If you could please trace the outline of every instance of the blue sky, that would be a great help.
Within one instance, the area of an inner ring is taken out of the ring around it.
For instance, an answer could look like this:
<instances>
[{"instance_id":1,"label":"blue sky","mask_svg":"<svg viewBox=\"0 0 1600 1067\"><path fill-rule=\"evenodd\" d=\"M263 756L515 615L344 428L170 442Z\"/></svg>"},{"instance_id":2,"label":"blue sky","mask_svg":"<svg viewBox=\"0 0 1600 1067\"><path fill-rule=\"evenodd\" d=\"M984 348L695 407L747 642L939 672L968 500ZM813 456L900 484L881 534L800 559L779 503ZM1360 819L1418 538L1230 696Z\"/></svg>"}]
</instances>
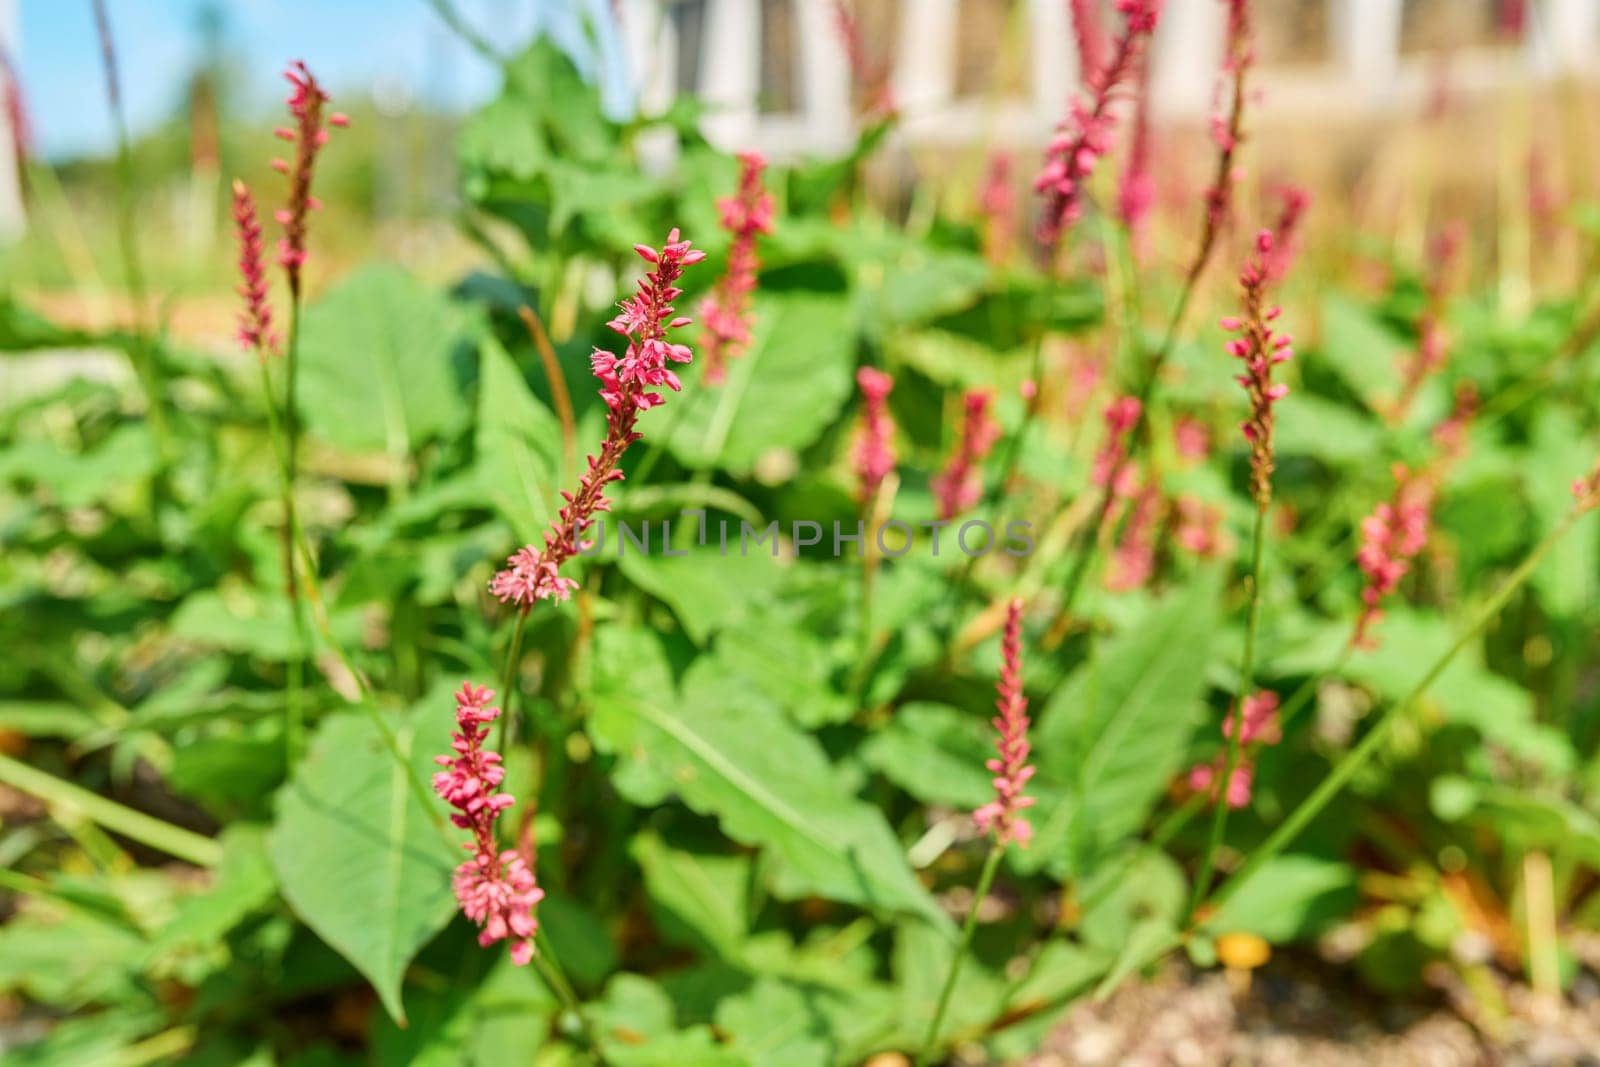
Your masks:
<instances>
[{"instance_id":1,"label":"blue sky","mask_svg":"<svg viewBox=\"0 0 1600 1067\"><path fill-rule=\"evenodd\" d=\"M221 12L229 54L240 62L239 73L250 104L265 107L283 94L279 73L290 58L303 58L336 95L363 93L375 85L403 86L413 97L460 109L492 97L500 85L497 71L443 27L426 0L107 0L118 49L129 124L138 132L172 112L200 52L200 13L209 6ZM0 0L0 14L10 4L21 34L14 48L39 150L50 158L104 151L113 143L90 0ZM457 12L503 50L515 47L545 26L560 38L573 34L578 11L607 12L608 0L452 0ZM614 59L615 37L607 32L604 43ZM618 85L612 85L615 106L624 106Z\"/></svg>"}]
</instances>

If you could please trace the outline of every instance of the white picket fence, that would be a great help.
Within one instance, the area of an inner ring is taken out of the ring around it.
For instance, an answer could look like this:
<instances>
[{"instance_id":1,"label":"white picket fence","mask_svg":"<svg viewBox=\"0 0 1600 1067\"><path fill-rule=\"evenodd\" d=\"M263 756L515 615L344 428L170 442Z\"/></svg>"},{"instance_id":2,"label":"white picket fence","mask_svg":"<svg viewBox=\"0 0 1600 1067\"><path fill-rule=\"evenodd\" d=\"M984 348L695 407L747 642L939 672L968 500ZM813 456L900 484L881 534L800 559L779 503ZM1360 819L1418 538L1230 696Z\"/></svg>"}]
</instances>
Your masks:
<instances>
[{"instance_id":1,"label":"white picket fence","mask_svg":"<svg viewBox=\"0 0 1600 1067\"><path fill-rule=\"evenodd\" d=\"M637 90L646 110L663 106L678 88L691 88L717 110L705 121L707 137L728 148L756 147L777 156L838 150L852 140L851 73L834 24L833 0L792 0L779 4L745 0L671 0L619 0L616 5ZM977 137L1015 143L1037 142L1047 136L1078 78L1066 0L1022 0L1028 68L1027 94L997 101L958 95L955 76L962 0L899 0L899 31L890 56L892 93L904 116L900 136L912 144L960 144ZM1263 69L1266 107L1323 116L1415 106L1425 97L1438 70L1437 56L1402 52L1402 29L1408 0L1324 0L1327 62ZM1569 72L1587 78L1600 72L1600 0L1534 0L1520 51L1466 50L1451 58L1450 83L1456 92L1488 91L1512 78L1541 80ZM1221 0L1167 0L1153 53L1153 107L1166 119L1194 118L1209 110L1225 29L1225 8ZM794 19L786 38L797 45L798 108L777 114L762 108L763 14L773 10ZM688 7L697 7L696 48L683 49L678 36ZM1255 4L1257 21L1285 15L1268 0Z\"/></svg>"}]
</instances>

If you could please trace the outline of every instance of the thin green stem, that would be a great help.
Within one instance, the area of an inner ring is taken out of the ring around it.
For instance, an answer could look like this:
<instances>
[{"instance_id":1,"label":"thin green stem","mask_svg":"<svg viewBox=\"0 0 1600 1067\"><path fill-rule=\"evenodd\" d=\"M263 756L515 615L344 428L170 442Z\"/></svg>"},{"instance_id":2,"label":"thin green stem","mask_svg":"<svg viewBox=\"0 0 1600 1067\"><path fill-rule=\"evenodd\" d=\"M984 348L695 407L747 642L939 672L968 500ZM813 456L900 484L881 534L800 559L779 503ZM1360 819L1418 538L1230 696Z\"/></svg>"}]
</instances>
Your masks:
<instances>
[{"instance_id":1,"label":"thin green stem","mask_svg":"<svg viewBox=\"0 0 1600 1067\"><path fill-rule=\"evenodd\" d=\"M605 1059L599 1037L553 951L542 925L535 933L536 949L533 959L543 978L561 1002L566 1010L572 1013L578 1021L586 1040L599 1063L604 1065Z\"/></svg>"},{"instance_id":2,"label":"thin green stem","mask_svg":"<svg viewBox=\"0 0 1600 1067\"><path fill-rule=\"evenodd\" d=\"M1241 663L1239 684L1230 714L1232 719L1221 777L1217 781L1211 832L1191 897L1188 914L1191 919L1208 891L1214 871L1216 856L1225 839L1225 829L1229 811L1228 795L1233 775L1238 768L1243 747L1244 721L1244 704L1251 692L1261 596L1260 586L1265 534L1266 507L1257 507L1252 540L1252 555L1245 641Z\"/></svg>"},{"instance_id":3,"label":"thin green stem","mask_svg":"<svg viewBox=\"0 0 1600 1067\"><path fill-rule=\"evenodd\" d=\"M917 1059L918 1067L927 1067L937 1048L938 1036L963 963L974 936L980 910L991 888L1004 852L1004 846L996 840L991 846L978 880L972 903L962 927L959 940Z\"/></svg>"},{"instance_id":4,"label":"thin green stem","mask_svg":"<svg viewBox=\"0 0 1600 1067\"><path fill-rule=\"evenodd\" d=\"M522 646L528 613L527 607L521 607L518 611L507 655L502 670L502 714L498 730L498 746L501 753L506 753L508 742L508 724L515 713L516 686Z\"/></svg>"},{"instance_id":5,"label":"thin green stem","mask_svg":"<svg viewBox=\"0 0 1600 1067\"><path fill-rule=\"evenodd\" d=\"M1220 909L1273 858L1298 836L1378 750L1401 712L1416 703L1452 661L1504 607L1514 593L1527 581L1540 561L1572 527L1584 511L1575 507L1532 551L1483 605L1454 643L1430 667L1409 692L1390 706L1360 742L1341 759L1310 795L1283 820L1233 877L1223 884L1211 899L1211 910Z\"/></svg>"},{"instance_id":6,"label":"thin green stem","mask_svg":"<svg viewBox=\"0 0 1600 1067\"><path fill-rule=\"evenodd\" d=\"M286 451L288 446L274 400L269 365L264 352L258 351L264 402L268 414L269 434L278 463L284 523L281 539L282 559L285 575L285 592L290 601L296 635L297 651L288 664L286 683L285 747L288 767L292 767L304 748L304 661L311 655L311 641L300 606L296 578L296 536L293 499L293 477Z\"/></svg>"},{"instance_id":7,"label":"thin green stem","mask_svg":"<svg viewBox=\"0 0 1600 1067\"><path fill-rule=\"evenodd\" d=\"M0 782L41 799L60 814L79 814L110 831L198 866L213 867L221 861L222 848L216 841L130 808L4 755L0 755Z\"/></svg>"}]
</instances>

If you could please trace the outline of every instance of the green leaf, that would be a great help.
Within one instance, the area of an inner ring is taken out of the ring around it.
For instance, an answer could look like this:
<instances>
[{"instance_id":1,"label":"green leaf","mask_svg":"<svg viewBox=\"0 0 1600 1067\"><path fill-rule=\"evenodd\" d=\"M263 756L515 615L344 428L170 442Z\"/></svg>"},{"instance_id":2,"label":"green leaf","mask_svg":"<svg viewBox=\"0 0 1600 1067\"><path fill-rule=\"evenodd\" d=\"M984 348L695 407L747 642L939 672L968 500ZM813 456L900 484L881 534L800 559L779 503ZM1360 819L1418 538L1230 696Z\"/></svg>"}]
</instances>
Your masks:
<instances>
[{"instance_id":1,"label":"green leaf","mask_svg":"<svg viewBox=\"0 0 1600 1067\"><path fill-rule=\"evenodd\" d=\"M710 661L696 661L684 679L680 695L669 688L633 685L621 677L614 686L597 684L589 727L599 749L647 767L650 782L669 782L690 808L717 818L724 832L739 843L767 848L780 863L775 891L788 898L816 895L877 910L916 914L944 927L948 921L910 871L902 847L878 810L837 788L834 769L815 740L793 727L778 708L735 682ZM654 791L635 802L659 801Z\"/></svg>"},{"instance_id":2,"label":"green leaf","mask_svg":"<svg viewBox=\"0 0 1600 1067\"><path fill-rule=\"evenodd\" d=\"M290 602L281 594L267 594L251 589L230 587L226 590L207 589L193 594L185 599L171 619L173 635L201 645L283 662L299 655ZM330 623L335 635L347 648L358 644L363 624L359 611L347 610L334 613Z\"/></svg>"},{"instance_id":3,"label":"green leaf","mask_svg":"<svg viewBox=\"0 0 1600 1067\"><path fill-rule=\"evenodd\" d=\"M914 701L898 708L890 721L868 738L860 750L861 758L870 766L923 803L942 804L969 811L993 799L992 775L983 766L993 754L992 730L983 716L944 705Z\"/></svg>"},{"instance_id":4,"label":"green leaf","mask_svg":"<svg viewBox=\"0 0 1600 1067\"><path fill-rule=\"evenodd\" d=\"M1372 310L1345 296L1330 293L1322 302L1322 342L1316 353L1371 410L1378 410L1398 396L1400 386L1398 369L1400 358L1412 347L1381 322Z\"/></svg>"},{"instance_id":5,"label":"green leaf","mask_svg":"<svg viewBox=\"0 0 1600 1067\"><path fill-rule=\"evenodd\" d=\"M617 545L604 549L607 557L619 551L621 569L628 578L672 607L689 638L702 646L713 632L742 624L781 578L778 565L767 549L753 546L748 553L730 550L726 557L715 549L691 548L696 522L691 518L674 522L672 554L667 554L661 523L652 521L645 530L649 552L636 551L631 542L621 542L622 533L614 525L607 535L619 538ZM716 534L708 532L708 539L714 543Z\"/></svg>"},{"instance_id":6,"label":"green leaf","mask_svg":"<svg viewBox=\"0 0 1600 1067\"><path fill-rule=\"evenodd\" d=\"M710 1028L702 1025L678 1030L670 997L659 985L642 975L619 974L608 984L603 998L593 1006L606 1062L622 1067L679 1067L690 1063L700 1067L749 1067L749 1061L735 1052L720 1046Z\"/></svg>"},{"instance_id":7,"label":"green leaf","mask_svg":"<svg viewBox=\"0 0 1600 1067\"><path fill-rule=\"evenodd\" d=\"M692 381L674 402L686 405L681 416L676 416L668 446L681 463L694 468L718 467L746 474L763 454L774 449L802 449L814 442L837 415L849 395L854 361L855 327L843 298L794 294L756 299L754 336L749 350L731 366L726 383L714 389Z\"/></svg>"},{"instance_id":8,"label":"green leaf","mask_svg":"<svg viewBox=\"0 0 1600 1067\"><path fill-rule=\"evenodd\" d=\"M872 989L838 991L815 983L802 983L763 977L742 992L723 998L715 1010L716 1027L730 1038L730 1051L740 1054L755 1067L828 1067L836 1063L861 1063L874 1044L889 1035L896 1007L892 998Z\"/></svg>"},{"instance_id":9,"label":"green leaf","mask_svg":"<svg viewBox=\"0 0 1600 1067\"><path fill-rule=\"evenodd\" d=\"M468 415L454 362L465 325L464 315L437 290L395 265L377 264L364 267L337 285L305 311L300 343L301 381L296 388L308 430L338 447L358 451L383 451L398 458L407 455L427 440L459 425Z\"/></svg>"},{"instance_id":10,"label":"green leaf","mask_svg":"<svg viewBox=\"0 0 1600 1067\"><path fill-rule=\"evenodd\" d=\"M1275 450L1281 456L1306 455L1330 464L1347 464L1371 459L1377 455L1383 443L1383 431L1373 420L1347 406L1296 388L1278 402L1274 436Z\"/></svg>"},{"instance_id":11,"label":"green leaf","mask_svg":"<svg viewBox=\"0 0 1600 1067\"><path fill-rule=\"evenodd\" d=\"M1541 534L1548 534L1574 506L1570 483L1591 468L1595 453L1594 441L1586 439L1581 425L1564 408L1542 408L1533 426L1531 454L1523 467L1527 493ZM1555 545L1530 579L1545 609L1555 618L1568 619L1600 601L1600 519L1593 512L1578 521L1577 527Z\"/></svg>"},{"instance_id":12,"label":"green leaf","mask_svg":"<svg viewBox=\"0 0 1600 1067\"><path fill-rule=\"evenodd\" d=\"M456 909L449 881L458 854L444 841L367 715L346 711L323 721L294 777L277 795L278 815L268 838L268 853L286 900L307 925L369 979L391 1017L405 1020L400 988L404 972L414 954L442 928ZM408 717L392 719L399 745L415 771L425 777L435 769L433 754L448 750L454 703L442 686L432 691Z\"/></svg>"},{"instance_id":13,"label":"green leaf","mask_svg":"<svg viewBox=\"0 0 1600 1067\"><path fill-rule=\"evenodd\" d=\"M742 942L749 929L749 892L752 861L749 857L697 849L681 848L667 842L660 834L649 830L639 833L630 844L630 853L643 871L645 888L653 903L663 909L697 940L731 962L741 957Z\"/></svg>"},{"instance_id":14,"label":"green leaf","mask_svg":"<svg viewBox=\"0 0 1600 1067\"><path fill-rule=\"evenodd\" d=\"M556 515L558 509L554 488L562 445L559 421L532 393L522 375L501 344L492 337L485 337L480 344L480 379L475 447L477 469L484 489L521 542L535 541Z\"/></svg>"},{"instance_id":15,"label":"green leaf","mask_svg":"<svg viewBox=\"0 0 1600 1067\"><path fill-rule=\"evenodd\" d=\"M1284 943L1314 936L1334 921L1350 913L1359 900L1355 869L1347 864L1308 855L1290 853L1271 858L1218 912L1206 919L1204 926L1212 935L1239 931L1253 933L1273 943Z\"/></svg>"},{"instance_id":16,"label":"green leaf","mask_svg":"<svg viewBox=\"0 0 1600 1067\"><path fill-rule=\"evenodd\" d=\"M201 948L219 940L247 916L274 899L276 886L265 850L265 832L255 824L240 823L229 827L222 833L223 858L215 872L213 884L205 891L180 901L176 916L161 928L149 946L150 956L155 958L179 948Z\"/></svg>"},{"instance_id":17,"label":"green leaf","mask_svg":"<svg viewBox=\"0 0 1600 1067\"><path fill-rule=\"evenodd\" d=\"M1012 860L1026 870L1044 866L1081 875L1093 862L1144 826L1150 811L1185 758L1188 742L1199 717L1217 621L1220 574L1203 571L1190 586L1157 603L1146 615L1103 644L1095 659L1078 670L1040 714L1035 751L1039 753L1039 779L1065 791L1059 802L1042 790L1034 821L1037 836L1031 849L1013 854Z\"/></svg>"}]
</instances>

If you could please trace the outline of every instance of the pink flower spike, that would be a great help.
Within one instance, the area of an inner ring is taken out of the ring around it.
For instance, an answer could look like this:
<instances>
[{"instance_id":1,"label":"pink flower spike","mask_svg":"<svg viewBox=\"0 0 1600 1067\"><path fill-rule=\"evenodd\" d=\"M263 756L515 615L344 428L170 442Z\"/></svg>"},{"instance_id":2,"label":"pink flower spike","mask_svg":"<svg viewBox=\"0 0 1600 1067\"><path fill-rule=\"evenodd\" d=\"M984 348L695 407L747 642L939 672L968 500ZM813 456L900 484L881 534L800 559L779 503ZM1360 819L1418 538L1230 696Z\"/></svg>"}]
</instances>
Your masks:
<instances>
[{"instance_id":1,"label":"pink flower spike","mask_svg":"<svg viewBox=\"0 0 1600 1067\"><path fill-rule=\"evenodd\" d=\"M1434 493L1433 480L1424 473L1412 474L1404 465L1396 464L1393 469L1397 489L1392 499L1379 505L1360 525L1361 543L1356 555L1357 563L1367 580L1362 593L1363 606L1352 637L1353 647L1371 649L1378 645L1370 632L1382 617L1381 603L1395 591L1428 540Z\"/></svg>"},{"instance_id":2,"label":"pink flower spike","mask_svg":"<svg viewBox=\"0 0 1600 1067\"><path fill-rule=\"evenodd\" d=\"M722 227L732 235L726 274L719 279L711 295L699 305L703 328L702 346L706 362L703 380L712 386L724 380L726 362L743 354L751 339L754 317L749 307L750 294L756 289L758 265L757 236L773 232L774 198L764 190L761 177L767 162L759 152L740 153L740 177L735 195L717 201Z\"/></svg>"},{"instance_id":3,"label":"pink flower spike","mask_svg":"<svg viewBox=\"0 0 1600 1067\"><path fill-rule=\"evenodd\" d=\"M1037 229L1038 242L1052 252L1068 229L1081 217L1084 189L1099 159L1110 149L1116 118L1112 107L1117 88L1132 74L1159 19L1161 0L1117 0L1116 8L1126 20L1111 57L1086 84L1089 98L1076 98L1070 103L1068 114L1057 127L1057 133L1047 148L1045 163L1034 183L1035 190L1046 198Z\"/></svg>"},{"instance_id":4,"label":"pink flower spike","mask_svg":"<svg viewBox=\"0 0 1600 1067\"><path fill-rule=\"evenodd\" d=\"M1131 488L1126 482L1128 471L1128 436L1138 424L1142 410L1141 402L1134 396L1123 396L1113 399L1105 408L1103 416L1107 432L1106 440L1095 457L1092 476L1093 482L1098 487L1111 487L1115 495L1126 496Z\"/></svg>"},{"instance_id":5,"label":"pink flower spike","mask_svg":"<svg viewBox=\"0 0 1600 1067\"><path fill-rule=\"evenodd\" d=\"M894 385L892 377L886 373L869 367L861 367L857 373L857 382L863 398L863 413L854 448L853 460L858 481L858 496L864 502L870 502L876 495L884 480L895 469L896 457L893 444L894 424L888 410L887 398Z\"/></svg>"},{"instance_id":6,"label":"pink flower spike","mask_svg":"<svg viewBox=\"0 0 1600 1067\"><path fill-rule=\"evenodd\" d=\"M607 434L598 455L590 455L576 491L562 494L565 504L545 536L543 548L527 545L508 558L508 566L492 578L489 591L503 602L516 604L524 613L540 600L567 600L579 583L558 574L561 565L584 549L583 534L611 506L604 489L624 476L618 465L629 446L642 436L635 428L639 413L664 403L663 395L648 390L662 385L677 392L682 384L667 363L689 363L693 354L689 347L667 341L667 331L688 321L676 314L671 302L683 292L675 286L685 267L704 258L673 229L661 250L638 245L640 256L655 267L640 281L636 292L619 304L619 313L607 325L628 340L622 356L597 348L591 354L591 367L601 386L600 395L607 407Z\"/></svg>"},{"instance_id":7,"label":"pink flower spike","mask_svg":"<svg viewBox=\"0 0 1600 1067\"><path fill-rule=\"evenodd\" d=\"M240 247L239 265L241 281L238 291L245 303L239 317L238 339L246 351L253 351L263 357L277 353L277 338L272 328L272 315L269 299L261 228L253 196L242 180L233 182L233 201L232 212Z\"/></svg>"},{"instance_id":8,"label":"pink flower spike","mask_svg":"<svg viewBox=\"0 0 1600 1067\"><path fill-rule=\"evenodd\" d=\"M1031 747L1027 735L1030 724L1022 677L1021 622L1024 603L1019 597L1010 602L1002 642L1002 669L997 688L997 715L992 721L997 731L996 749L997 757L986 762L986 766L994 775L995 799L974 811L973 818L980 833L992 833L1001 847L1013 841L1025 848L1033 836L1031 823L1020 814L1036 802L1022 793L1036 769L1027 763Z\"/></svg>"},{"instance_id":9,"label":"pink flower spike","mask_svg":"<svg viewBox=\"0 0 1600 1067\"><path fill-rule=\"evenodd\" d=\"M1281 739L1281 727L1278 721L1279 700L1275 692L1263 691L1245 697L1241 707L1244 726L1239 741L1241 748L1238 761L1229 777L1225 792L1226 802L1230 808L1239 809L1248 805L1252 794L1254 770L1254 753L1251 748L1277 744ZM1208 794L1214 803L1218 798L1218 785L1225 769L1228 753L1226 747L1212 761L1192 767L1188 779L1190 787L1197 792ZM1235 716L1231 713L1224 721L1222 731L1225 740L1231 740Z\"/></svg>"},{"instance_id":10,"label":"pink flower spike","mask_svg":"<svg viewBox=\"0 0 1600 1067\"><path fill-rule=\"evenodd\" d=\"M301 270L307 258L307 215L317 205L311 192L316 159L328 136L324 124L323 109L329 98L303 62L295 61L289 65L283 75L293 88L286 102L295 124L292 128L280 127L276 132L279 137L296 143L296 151L292 169L286 171L290 178L287 206L275 216L285 229L279 248L279 262L287 274L292 295L298 299L301 287Z\"/></svg>"},{"instance_id":11,"label":"pink flower spike","mask_svg":"<svg viewBox=\"0 0 1600 1067\"><path fill-rule=\"evenodd\" d=\"M491 724L502 712L491 704L495 692L465 681L457 694L457 729L452 735L452 754L434 758L445 769L434 776L433 789L455 809L451 823L472 833L472 840L463 845L473 856L455 869L451 883L464 916L480 927L479 944L486 947L500 940L509 940L512 962L525 966L532 958L537 928L536 907L544 897L528 861L532 851L500 850L496 842L495 823L500 813L515 802L509 794L495 792L505 777L500 755L483 749Z\"/></svg>"},{"instance_id":12,"label":"pink flower spike","mask_svg":"<svg viewBox=\"0 0 1600 1067\"><path fill-rule=\"evenodd\" d=\"M1251 449L1252 494L1259 508L1265 512L1271 500L1271 478L1274 468L1272 437L1274 421L1273 405L1288 392L1287 386L1272 383L1272 367L1290 358L1289 338L1269 325L1278 317L1279 309L1265 304L1270 277L1269 262L1275 246L1273 234L1265 229L1257 234L1254 255L1240 271L1240 284L1243 291L1244 314L1236 319L1235 331L1241 335L1226 343L1226 352L1244 362L1244 373L1236 377L1244 388L1250 401L1250 414L1242 426L1243 434Z\"/></svg>"},{"instance_id":13,"label":"pink flower spike","mask_svg":"<svg viewBox=\"0 0 1600 1067\"><path fill-rule=\"evenodd\" d=\"M974 506L981 499L982 489L981 465L999 436L999 428L990 413L991 394L981 390L969 390L964 397L964 418L956 445L944 469L929 482L937 499L940 519L948 520Z\"/></svg>"}]
</instances>

